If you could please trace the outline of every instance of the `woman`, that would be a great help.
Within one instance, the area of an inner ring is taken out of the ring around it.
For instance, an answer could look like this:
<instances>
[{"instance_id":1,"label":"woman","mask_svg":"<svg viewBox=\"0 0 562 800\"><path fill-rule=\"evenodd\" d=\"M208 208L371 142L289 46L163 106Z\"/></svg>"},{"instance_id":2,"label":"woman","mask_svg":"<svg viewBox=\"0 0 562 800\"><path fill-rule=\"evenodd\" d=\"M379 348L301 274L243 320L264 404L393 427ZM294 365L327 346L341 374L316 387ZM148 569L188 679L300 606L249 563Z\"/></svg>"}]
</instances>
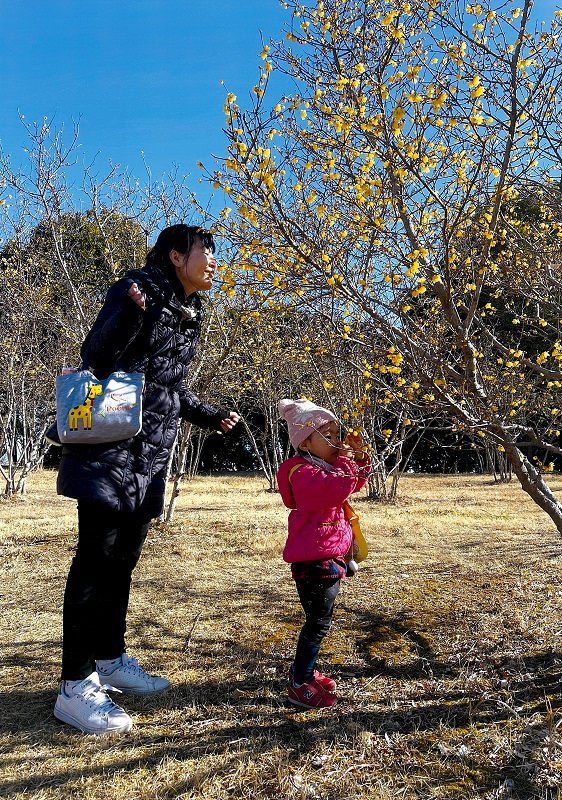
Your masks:
<instances>
[{"instance_id":1,"label":"woman","mask_svg":"<svg viewBox=\"0 0 562 800\"><path fill-rule=\"evenodd\" d=\"M180 418L204 428L228 431L239 421L236 413L222 411L200 400L182 384L193 357L201 329L202 305L198 293L211 289L216 266L212 234L205 229L179 224L164 229L147 257L144 269L130 272L109 289L106 300L80 351L85 365L102 380L118 367L127 371L140 366L145 375L142 431L132 439L106 444L65 445L56 485L58 493L78 500L78 547L69 571L63 605L63 656L61 684L54 711L56 717L88 733L122 732L131 729L132 721L128 714L111 700L105 689L112 688L131 694L155 694L166 690L170 684L166 679L148 674L125 651L126 616L132 572L139 558L151 520L160 514L164 505L165 473Z\"/></svg>"}]
</instances>

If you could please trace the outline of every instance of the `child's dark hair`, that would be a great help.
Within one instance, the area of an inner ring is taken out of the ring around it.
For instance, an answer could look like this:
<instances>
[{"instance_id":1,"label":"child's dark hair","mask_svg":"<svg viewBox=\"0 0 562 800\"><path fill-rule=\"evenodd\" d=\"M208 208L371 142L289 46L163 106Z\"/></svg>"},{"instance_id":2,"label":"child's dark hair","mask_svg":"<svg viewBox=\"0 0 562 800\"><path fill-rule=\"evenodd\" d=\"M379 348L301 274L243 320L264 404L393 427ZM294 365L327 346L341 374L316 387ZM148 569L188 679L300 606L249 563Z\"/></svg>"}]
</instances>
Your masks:
<instances>
[{"instance_id":1,"label":"child's dark hair","mask_svg":"<svg viewBox=\"0 0 562 800\"><path fill-rule=\"evenodd\" d=\"M185 254L189 253L196 239L200 239L204 247L209 247L214 254L215 248L213 234L209 230L199 226L189 226L182 223L167 227L161 231L153 247L146 256L146 265L152 264L166 272L170 270L174 271L174 267L169 257L170 251L175 250L180 253Z\"/></svg>"}]
</instances>

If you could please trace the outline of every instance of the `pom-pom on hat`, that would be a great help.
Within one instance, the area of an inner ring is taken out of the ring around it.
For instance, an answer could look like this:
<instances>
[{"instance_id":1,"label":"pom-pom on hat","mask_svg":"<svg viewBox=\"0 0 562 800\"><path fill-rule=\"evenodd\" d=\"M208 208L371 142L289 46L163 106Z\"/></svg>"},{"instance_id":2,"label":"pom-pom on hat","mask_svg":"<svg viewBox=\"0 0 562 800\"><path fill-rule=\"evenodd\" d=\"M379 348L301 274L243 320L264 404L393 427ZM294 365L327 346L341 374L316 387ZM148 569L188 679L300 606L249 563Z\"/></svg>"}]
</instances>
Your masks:
<instances>
[{"instance_id":1,"label":"pom-pom on hat","mask_svg":"<svg viewBox=\"0 0 562 800\"><path fill-rule=\"evenodd\" d=\"M297 450L300 446L312 433L323 425L333 421L337 422L337 418L332 412L305 399L294 400L288 399L281 399L278 408L280 417L286 421L288 426L289 438L294 449Z\"/></svg>"}]
</instances>

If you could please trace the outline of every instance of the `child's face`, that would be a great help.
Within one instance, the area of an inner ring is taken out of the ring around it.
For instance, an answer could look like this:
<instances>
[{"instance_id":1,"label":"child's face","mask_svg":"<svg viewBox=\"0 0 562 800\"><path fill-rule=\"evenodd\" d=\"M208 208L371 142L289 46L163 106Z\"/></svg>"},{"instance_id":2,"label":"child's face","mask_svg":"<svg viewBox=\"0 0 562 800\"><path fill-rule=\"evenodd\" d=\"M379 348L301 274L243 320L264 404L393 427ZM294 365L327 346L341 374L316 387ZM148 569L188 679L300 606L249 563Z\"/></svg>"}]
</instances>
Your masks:
<instances>
[{"instance_id":1,"label":"child's face","mask_svg":"<svg viewBox=\"0 0 562 800\"><path fill-rule=\"evenodd\" d=\"M329 463L333 462L340 452L341 442L339 435L339 427L336 422L332 421L323 425L312 433L300 446L300 449L320 458Z\"/></svg>"}]
</instances>

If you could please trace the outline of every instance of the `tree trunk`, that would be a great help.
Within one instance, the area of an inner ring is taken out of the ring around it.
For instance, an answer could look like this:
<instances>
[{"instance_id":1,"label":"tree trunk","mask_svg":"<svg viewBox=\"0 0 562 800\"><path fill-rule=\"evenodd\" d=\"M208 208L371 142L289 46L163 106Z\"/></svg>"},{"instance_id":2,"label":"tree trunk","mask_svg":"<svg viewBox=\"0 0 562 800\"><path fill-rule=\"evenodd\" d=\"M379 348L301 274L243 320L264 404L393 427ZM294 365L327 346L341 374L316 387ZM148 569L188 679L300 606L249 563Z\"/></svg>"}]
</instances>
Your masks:
<instances>
[{"instance_id":1,"label":"tree trunk","mask_svg":"<svg viewBox=\"0 0 562 800\"><path fill-rule=\"evenodd\" d=\"M255 454L260 464L261 468L269 483L269 487L272 492L276 489L276 476L268 463L267 450L264 443L264 455L262 455L255 436L244 416L240 414L241 421L245 429L253 448Z\"/></svg>"},{"instance_id":2,"label":"tree trunk","mask_svg":"<svg viewBox=\"0 0 562 800\"><path fill-rule=\"evenodd\" d=\"M562 503L551 490L544 480L540 472L515 445L506 443L505 448L507 457L523 489L533 500L538 506L550 516L560 533L562 533Z\"/></svg>"},{"instance_id":3,"label":"tree trunk","mask_svg":"<svg viewBox=\"0 0 562 800\"><path fill-rule=\"evenodd\" d=\"M159 520L168 524L173 521L177 499L180 493L180 488L181 482L185 473L185 468L187 453L189 446L191 430L191 425L184 421L180 427L181 433L181 443L178 456L177 470L173 481L171 494L167 509L163 512ZM172 451L170 458L166 480L166 484L168 483L171 465L174 452ZM173 448L177 447L178 437Z\"/></svg>"}]
</instances>

